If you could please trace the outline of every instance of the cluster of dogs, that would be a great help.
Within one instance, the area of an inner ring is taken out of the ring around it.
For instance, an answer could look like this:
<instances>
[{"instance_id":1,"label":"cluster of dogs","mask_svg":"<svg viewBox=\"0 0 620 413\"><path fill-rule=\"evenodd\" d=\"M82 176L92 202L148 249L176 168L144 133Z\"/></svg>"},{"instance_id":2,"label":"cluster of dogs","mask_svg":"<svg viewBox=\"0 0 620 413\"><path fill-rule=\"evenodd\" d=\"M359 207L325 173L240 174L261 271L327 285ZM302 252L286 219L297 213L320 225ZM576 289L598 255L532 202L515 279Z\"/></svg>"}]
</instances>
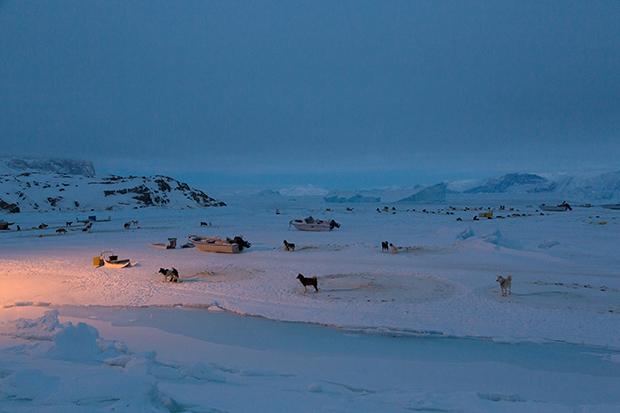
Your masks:
<instances>
[{"instance_id":1,"label":"cluster of dogs","mask_svg":"<svg viewBox=\"0 0 620 413\"><path fill-rule=\"evenodd\" d=\"M387 241L382 241L381 244L381 248L382 252L388 252L397 253L399 248L392 243L390 243Z\"/></svg>"}]
</instances>

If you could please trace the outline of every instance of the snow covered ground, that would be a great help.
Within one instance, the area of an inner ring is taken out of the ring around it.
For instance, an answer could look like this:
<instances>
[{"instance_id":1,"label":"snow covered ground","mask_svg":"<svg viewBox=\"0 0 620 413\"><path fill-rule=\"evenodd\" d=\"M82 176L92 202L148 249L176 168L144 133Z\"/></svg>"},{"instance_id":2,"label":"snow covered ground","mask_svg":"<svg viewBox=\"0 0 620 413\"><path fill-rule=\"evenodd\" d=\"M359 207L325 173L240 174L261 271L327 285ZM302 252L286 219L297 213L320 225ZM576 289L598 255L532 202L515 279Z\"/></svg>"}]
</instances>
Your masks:
<instances>
[{"instance_id":1,"label":"snow covered ground","mask_svg":"<svg viewBox=\"0 0 620 413\"><path fill-rule=\"evenodd\" d=\"M196 309L83 307L62 307L57 310L27 307L28 317L0 324L0 410L8 412L82 412L86 411L149 412L305 411L357 412L409 411L610 412L620 408L620 354L614 351L563 344L502 344L476 339L376 335L295 323L286 323ZM15 307L2 313L4 319L12 319L21 312Z\"/></svg>"},{"instance_id":2,"label":"snow covered ground","mask_svg":"<svg viewBox=\"0 0 620 413\"><path fill-rule=\"evenodd\" d=\"M53 228L76 216L59 213L29 213L10 216L25 229L20 232L0 232L0 304L2 313L0 411L27 411L29 397L42 405L57 396L49 411L66 404L80 411L70 390L54 394L26 395L34 376L67 390L71 384L63 371L88 377L98 373L111 389L81 382L89 409L106 411L129 404L145 411L243 411L251 399L261 410L354 411L463 411L570 411L576 406L588 406L583 411L616 411L620 406L618 391L620 336L620 257L616 252L620 239L620 212L596 207L543 215L518 200L509 205L519 211L502 211L503 219L471 221L476 212L458 210L448 215L444 206L397 205L395 213L376 213L376 204L334 205L312 197L240 197L226 200L230 207L199 210L142 209L111 212L112 222L95 224L92 234L75 231L56 236ZM241 234L253 243L249 251L236 255L210 254L191 249L165 251L149 246L173 236L181 240L189 234L232 236ZM57 333L75 334L69 343L100 338L124 341L122 351L110 344L102 354L93 350L78 361L65 361L68 351L58 349ZM44 341L25 333L14 319L39 317L50 308L59 310L60 319ZM342 229L328 233L305 233L289 229L288 220L310 215L320 218L333 218L342 223ZM105 249L138 262L130 269L92 268L91 259ZM304 321L346 328L339 329L284 323L206 311L202 307L289 321ZM305 293L295 277L300 273L319 276L319 293ZM160 267L177 267L184 282L178 284L165 283L157 272ZM500 297L496 274L513 274L512 296ZM409 249L398 254L381 253L379 242L384 239ZM296 243L298 250L290 254L280 248L283 239ZM123 230L123 221L139 219L141 229ZM85 321L93 327L67 328L66 321ZM49 230L24 230L44 222L50 225ZM106 360L121 357L126 363L113 367ZM201 220L212 222L212 227L199 227ZM121 380L135 380L124 387ZM243 390L246 398L233 396Z\"/></svg>"}]
</instances>

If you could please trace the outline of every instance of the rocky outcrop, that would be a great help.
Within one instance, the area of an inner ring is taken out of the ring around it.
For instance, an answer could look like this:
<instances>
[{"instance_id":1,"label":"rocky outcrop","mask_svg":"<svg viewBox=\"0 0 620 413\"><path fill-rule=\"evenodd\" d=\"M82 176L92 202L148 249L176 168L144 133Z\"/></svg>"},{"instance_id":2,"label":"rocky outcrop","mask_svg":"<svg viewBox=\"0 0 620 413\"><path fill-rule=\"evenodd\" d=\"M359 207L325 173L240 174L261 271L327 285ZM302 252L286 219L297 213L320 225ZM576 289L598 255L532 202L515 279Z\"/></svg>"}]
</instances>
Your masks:
<instances>
[{"instance_id":1,"label":"rocky outcrop","mask_svg":"<svg viewBox=\"0 0 620 413\"><path fill-rule=\"evenodd\" d=\"M1 199L0 200L0 210L10 213L19 213L20 209L18 205L14 203L8 203Z\"/></svg>"}]
</instances>

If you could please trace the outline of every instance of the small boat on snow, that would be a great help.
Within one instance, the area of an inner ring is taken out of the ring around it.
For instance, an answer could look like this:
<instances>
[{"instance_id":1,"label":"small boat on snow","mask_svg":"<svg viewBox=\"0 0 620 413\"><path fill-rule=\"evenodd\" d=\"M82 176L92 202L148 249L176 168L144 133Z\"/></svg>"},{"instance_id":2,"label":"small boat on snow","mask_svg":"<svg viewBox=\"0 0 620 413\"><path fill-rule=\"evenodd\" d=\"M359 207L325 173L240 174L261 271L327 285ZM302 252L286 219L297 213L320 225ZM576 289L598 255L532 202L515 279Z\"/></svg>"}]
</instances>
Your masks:
<instances>
[{"instance_id":1,"label":"small boat on snow","mask_svg":"<svg viewBox=\"0 0 620 413\"><path fill-rule=\"evenodd\" d=\"M131 266L131 264L130 259L125 259L119 260L117 256L112 256L104 260L104 267L109 268L113 268L117 269L124 268Z\"/></svg>"},{"instance_id":2,"label":"small boat on snow","mask_svg":"<svg viewBox=\"0 0 620 413\"><path fill-rule=\"evenodd\" d=\"M199 251L207 252L224 253L239 253L240 251L239 245L217 237L208 237L190 236L189 239Z\"/></svg>"},{"instance_id":3,"label":"small boat on snow","mask_svg":"<svg viewBox=\"0 0 620 413\"><path fill-rule=\"evenodd\" d=\"M288 224L294 226L297 230L304 231L311 231L316 232L327 231L331 231L335 228L340 228L341 225L334 220L333 219L329 221L323 220L315 220L312 216L302 219L291 220Z\"/></svg>"},{"instance_id":4,"label":"small boat on snow","mask_svg":"<svg viewBox=\"0 0 620 413\"><path fill-rule=\"evenodd\" d=\"M606 209L616 210L620 210L620 203L618 204L607 204L601 206Z\"/></svg>"},{"instance_id":5,"label":"small boat on snow","mask_svg":"<svg viewBox=\"0 0 620 413\"><path fill-rule=\"evenodd\" d=\"M98 267L104 266L102 267L117 269L129 267L132 265L130 259L118 259L118 256L114 255L110 255L106 256L103 252L102 254L93 258L93 266Z\"/></svg>"},{"instance_id":6,"label":"small boat on snow","mask_svg":"<svg viewBox=\"0 0 620 413\"><path fill-rule=\"evenodd\" d=\"M549 205L543 204L539 206L542 211L549 212L559 212L572 211L572 207L566 202L561 202L563 203L553 206L554 205Z\"/></svg>"}]
</instances>

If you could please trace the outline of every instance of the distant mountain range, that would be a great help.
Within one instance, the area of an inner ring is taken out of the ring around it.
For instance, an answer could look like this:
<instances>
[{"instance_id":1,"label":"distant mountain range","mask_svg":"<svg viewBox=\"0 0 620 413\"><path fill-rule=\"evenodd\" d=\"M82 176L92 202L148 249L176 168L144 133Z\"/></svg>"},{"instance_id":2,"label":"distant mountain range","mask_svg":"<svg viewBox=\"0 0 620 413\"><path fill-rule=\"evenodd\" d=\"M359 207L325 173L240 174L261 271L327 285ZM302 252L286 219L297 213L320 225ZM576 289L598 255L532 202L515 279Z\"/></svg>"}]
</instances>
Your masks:
<instances>
[{"instance_id":1,"label":"distant mountain range","mask_svg":"<svg viewBox=\"0 0 620 413\"><path fill-rule=\"evenodd\" d=\"M398 202L441 202L452 196L484 194L506 195L506 196L519 194L526 195L531 198L538 198L567 199L577 201L620 201L620 171L588 176L573 176L545 177L537 174L527 173L511 173L498 177L490 178L481 182L474 182L467 186L448 183L442 183L420 188L412 195L402 199Z\"/></svg>"},{"instance_id":2,"label":"distant mountain range","mask_svg":"<svg viewBox=\"0 0 620 413\"><path fill-rule=\"evenodd\" d=\"M381 202L381 197L363 195L361 194L356 194L348 197L335 195L329 196L324 197L324 200L329 203L364 203Z\"/></svg>"}]
</instances>

